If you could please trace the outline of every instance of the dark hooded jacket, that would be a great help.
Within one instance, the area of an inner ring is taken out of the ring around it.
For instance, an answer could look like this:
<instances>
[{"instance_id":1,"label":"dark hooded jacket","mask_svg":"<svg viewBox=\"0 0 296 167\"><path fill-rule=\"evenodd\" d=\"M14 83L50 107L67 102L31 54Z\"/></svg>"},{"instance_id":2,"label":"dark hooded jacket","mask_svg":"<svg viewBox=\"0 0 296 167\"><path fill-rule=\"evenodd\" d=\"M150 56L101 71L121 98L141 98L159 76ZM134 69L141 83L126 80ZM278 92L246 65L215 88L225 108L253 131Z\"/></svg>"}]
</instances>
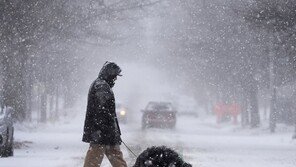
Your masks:
<instances>
[{"instance_id":1,"label":"dark hooded jacket","mask_svg":"<svg viewBox=\"0 0 296 167\"><path fill-rule=\"evenodd\" d=\"M91 84L88 95L88 99L87 108L84 126L84 131L82 141L89 143L99 144L106 145L114 145L121 144L121 134L115 110L115 100L113 92L111 88L113 87L114 83L114 78L120 74L120 68L114 63L110 62L106 62L101 70L97 79Z\"/></svg>"}]
</instances>

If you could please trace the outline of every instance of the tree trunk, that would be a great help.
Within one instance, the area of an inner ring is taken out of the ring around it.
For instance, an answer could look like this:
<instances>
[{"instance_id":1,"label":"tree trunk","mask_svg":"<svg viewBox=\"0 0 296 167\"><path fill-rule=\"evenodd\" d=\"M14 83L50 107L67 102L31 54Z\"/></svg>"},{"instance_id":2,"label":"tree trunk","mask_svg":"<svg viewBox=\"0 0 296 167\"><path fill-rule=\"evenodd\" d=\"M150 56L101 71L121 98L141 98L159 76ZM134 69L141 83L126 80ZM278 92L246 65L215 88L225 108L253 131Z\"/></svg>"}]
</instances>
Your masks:
<instances>
[{"instance_id":1,"label":"tree trunk","mask_svg":"<svg viewBox=\"0 0 296 167\"><path fill-rule=\"evenodd\" d=\"M276 124L277 117L276 106L276 90L274 87L272 93L271 97L270 112L269 124L270 130L272 133L275 132Z\"/></svg>"},{"instance_id":2,"label":"tree trunk","mask_svg":"<svg viewBox=\"0 0 296 167\"><path fill-rule=\"evenodd\" d=\"M264 118L262 119L267 120L267 107L268 109L267 105L268 106L266 98L264 96L263 103L263 116Z\"/></svg>"},{"instance_id":3,"label":"tree trunk","mask_svg":"<svg viewBox=\"0 0 296 167\"><path fill-rule=\"evenodd\" d=\"M51 120L55 120L55 116L54 105L54 96L55 95L51 94L49 96L49 108L50 118Z\"/></svg>"},{"instance_id":4,"label":"tree trunk","mask_svg":"<svg viewBox=\"0 0 296 167\"><path fill-rule=\"evenodd\" d=\"M26 117L26 108L27 110L26 103L26 84L24 74L24 61L22 58L23 55L11 55L9 56L5 56L3 64L4 68L4 76L3 91L3 95L4 105L13 107L15 111L13 115L13 117L19 121L23 121Z\"/></svg>"},{"instance_id":5,"label":"tree trunk","mask_svg":"<svg viewBox=\"0 0 296 167\"><path fill-rule=\"evenodd\" d=\"M249 110L248 108L249 104L248 100L249 101L247 94L246 96L246 91L243 96L241 113L241 121L242 127L246 127L249 123Z\"/></svg>"},{"instance_id":6,"label":"tree trunk","mask_svg":"<svg viewBox=\"0 0 296 167\"><path fill-rule=\"evenodd\" d=\"M43 83L42 81L41 88L41 97L40 104L41 102L40 118L40 122L45 123L47 119L47 91L46 72L42 77Z\"/></svg>"},{"instance_id":7,"label":"tree trunk","mask_svg":"<svg viewBox=\"0 0 296 167\"><path fill-rule=\"evenodd\" d=\"M28 59L27 70L27 84L28 82L26 89L26 95L27 99L26 101L27 105L27 109L26 120L30 122L31 120L32 122L32 102L33 104L32 100L33 96L32 97L33 81L33 72L31 59Z\"/></svg>"},{"instance_id":8,"label":"tree trunk","mask_svg":"<svg viewBox=\"0 0 296 167\"><path fill-rule=\"evenodd\" d=\"M293 116L294 124L295 127L294 130L294 135L293 133L292 139L296 139L296 111L294 110L293 109L294 113L293 112L294 116L293 114L294 118Z\"/></svg>"},{"instance_id":9,"label":"tree trunk","mask_svg":"<svg viewBox=\"0 0 296 167\"><path fill-rule=\"evenodd\" d=\"M30 122L32 119L32 86L28 86L27 89L28 87L27 94L27 100L26 98L27 107L26 120Z\"/></svg>"},{"instance_id":10,"label":"tree trunk","mask_svg":"<svg viewBox=\"0 0 296 167\"><path fill-rule=\"evenodd\" d=\"M56 85L56 89L54 90L56 90L55 95L55 119L58 120L59 118L59 87L60 86Z\"/></svg>"},{"instance_id":11,"label":"tree trunk","mask_svg":"<svg viewBox=\"0 0 296 167\"><path fill-rule=\"evenodd\" d=\"M41 102L40 100L41 104L40 118L40 122L45 123L46 121L47 115L46 111L47 101L46 93L44 92L42 92L41 97Z\"/></svg>"},{"instance_id":12,"label":"tree trunk","mask_svg":"<svg viewBox=\"0 0 296 167\"><path fill-rule=\"evenodd\" d=\"M249 93L250 93L250 119L251 117L250 122L251 128L258 127L260 123L260 118L258 106L258 98L257 96L258 90L256 86L254 86L253 89L251 89Z\"/></svg>"}]
</instances>

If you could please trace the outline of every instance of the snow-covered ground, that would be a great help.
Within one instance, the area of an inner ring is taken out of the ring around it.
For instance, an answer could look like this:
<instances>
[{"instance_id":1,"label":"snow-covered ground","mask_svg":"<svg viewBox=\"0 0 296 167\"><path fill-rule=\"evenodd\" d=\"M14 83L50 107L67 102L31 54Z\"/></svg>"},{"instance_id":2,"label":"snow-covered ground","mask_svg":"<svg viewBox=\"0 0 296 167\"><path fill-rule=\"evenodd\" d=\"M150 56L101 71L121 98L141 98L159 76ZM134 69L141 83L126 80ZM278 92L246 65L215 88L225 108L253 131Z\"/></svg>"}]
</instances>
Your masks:
<instances>
[{"instance_id":1,"label":"snow-covered ground","mask_svg":"<svg viewBox=\"0 0 296 167\"><path fill-rule=\"evenodd\" d=\"M296 167L296 142L291 139L292 128L286 127L280 127L281 131L271 135L266 128L252 129L243 129L238 126L230 124L216 125L215 121L213 117L199 118L194 118L182 116L178 120L176 129L149 129L142 131L140 127L140 118L136 121L121 126L123 135L122 138L129 147L137 153L149 146L156 145L164 145L172 147L180 153L186 161L190 162L193 166L206 167ZM84 119L84 114L83 112L75 117L66 119L54 124L50 123L46 125L41 124L37 125L16 126L15 139L18 143L22 143L21 147L15 150L15 155L12 157L0 159L0 167L71 167L79 167L83 166L84 157L88 148L88 144L81 142L81 138ZM123 151L130 167L135 160L133 157L122 144ZM102 166L106 167L110 166L107 159L105 158Z\"/></svg>"}]
</instances>

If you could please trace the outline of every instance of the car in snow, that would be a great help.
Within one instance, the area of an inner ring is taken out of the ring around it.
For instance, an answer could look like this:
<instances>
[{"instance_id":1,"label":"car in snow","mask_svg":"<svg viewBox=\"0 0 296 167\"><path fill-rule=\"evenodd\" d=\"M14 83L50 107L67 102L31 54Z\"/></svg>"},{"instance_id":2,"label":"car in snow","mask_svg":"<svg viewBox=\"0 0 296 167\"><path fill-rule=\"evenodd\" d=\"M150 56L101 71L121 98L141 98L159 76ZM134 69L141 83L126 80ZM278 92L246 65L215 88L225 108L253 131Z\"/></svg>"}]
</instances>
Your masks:
<instances>
[{"instance_id":1,"label":"car in snow","mask_svg":"<svg viewBox=\"0 0 296 167\"><path fill-rule=\"evenodd\" d=\"M14 129L12 115L14 111L12 107L4 107L0 109L0 156L3 157L13 156L14 149L13 148L13 143Z\"/></svg>"},{"instance_id":2,"label":"car in snow","mask_svg":"<svg viewBox=\"0 0 296 167\"><path fill-rule=\"evenodd\" d=\"M174 128L176 124L176 115L177 111L174 108L171 102L149 102L144 110L142 110L143 113L142 118L142 129L145 129L149 127L172 128Z\"/></svg>"},{"instance_id":3,"label":"car in snow","mask_svg":"<svg viewBox=\"0 0 296 167\"><path fill-rule=\"evenodd\" d=\"M128 120L128 108L122 104L120 103L116 103L116 113L118 121L122 123L126 124Z\"/></svg>"}]
</instances>

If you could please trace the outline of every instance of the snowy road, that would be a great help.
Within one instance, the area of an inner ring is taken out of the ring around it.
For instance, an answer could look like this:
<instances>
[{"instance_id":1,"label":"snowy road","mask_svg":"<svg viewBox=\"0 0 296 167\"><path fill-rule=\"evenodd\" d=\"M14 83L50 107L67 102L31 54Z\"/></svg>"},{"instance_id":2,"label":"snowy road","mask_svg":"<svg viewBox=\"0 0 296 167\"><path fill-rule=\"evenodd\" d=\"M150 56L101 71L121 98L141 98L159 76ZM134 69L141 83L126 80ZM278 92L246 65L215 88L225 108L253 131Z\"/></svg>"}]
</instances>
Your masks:
<instances>
[{"instance_id":1,"label":"snowy road","mask_svg":"<svg viewBox=\"0 0 296 167\"><path fill-rule=\"evenodd\" d=\"M170 146L181 152L185 160L193 164L193 166L208 167L229 167L233 166L238 167L296 167L296 142L291 140L291 134L287 133L283 133L271 135L266 131L261 132L262 134L258 134L260 130L247 131L247 129L241 132L237 130L240 128L232 125L227 125L223 128L215 125L214 121L201 121L194 118L186 117L180 117L178 123L176 130L149 129L144 132L137 131L129 133L134 133L134 137L138 136L140 137L130 141L138 141L138 143L146 143L146 146L157 145L165 145Z\"/></svg>"},{"instance_id":2,"label":"snowy road","mask_svg":"<svg viewBox=\"0 0 296 167\"><path fill-rule=\"evenodd\" d=\"M274 134L270 134L265 130L240 130L240 128L230 125L218 126L211 120L203 120L187 117L179 117L176 129L172 130L166 129L148 129L142 132L139 122L130 123L126 125L121 125L123 133L123 140L136 152L153 145L164 145L172 147L182 154L185 160L193 164L193 166L206 167L267 167L296 167L296 142L291 140L291 133L285 132ZM25 143L21 149L16 149L14 157L0 159L0 167L41 167L67 167L71 166L76 167L81 167L88 145L81 142L81 136L83 121L81 116L69 121L62 121L61 123L44 126L39 126L34 130L27 130L31 128L23 128L17 127L15 136L16 141ZM128 153L126 148L122 145L125 157L130 163L134 162L132 155ZM107 159L104 159L103 166L109 166Z\"/></svg>"}]
</instances>

